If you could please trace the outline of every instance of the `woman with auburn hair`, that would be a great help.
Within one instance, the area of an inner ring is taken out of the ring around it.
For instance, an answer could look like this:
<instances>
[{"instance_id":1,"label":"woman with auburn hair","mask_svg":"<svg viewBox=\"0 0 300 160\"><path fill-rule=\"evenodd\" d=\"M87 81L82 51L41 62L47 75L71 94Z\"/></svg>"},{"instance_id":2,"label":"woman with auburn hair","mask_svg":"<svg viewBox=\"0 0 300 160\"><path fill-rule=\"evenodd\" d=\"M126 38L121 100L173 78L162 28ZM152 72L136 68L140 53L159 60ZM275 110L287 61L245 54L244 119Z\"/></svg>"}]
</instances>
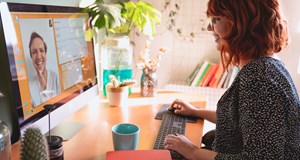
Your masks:
<instances>
[{"instance_id":1,"label":"woman with auburn hair","mask_svg":"<svg viewBox=\"0 0 300 160\"><path fill-rule=\"evenodd\" d=\"M287 47L288 43L288 36L287 23L281 12L279 0L209 0L208 4L207 15L212 20L207 29L212 32L220 54L223 65L226 69L231 65L240 66L240 70L232 84L223 95L218 102L216 111L212 111L198 108L180 99L176 99L171 105L176 114L201 117L217 124L214 139L211 150L205 149L195 145L183 135L168 135L165 141L165 148L177 151L187 159L191 160L206 159L274 159L278 160L283 159L300 159L300 104L299 97L292 79L290 75L282 62L276 57L276 53Z\"/></svg>"}]
</instances>

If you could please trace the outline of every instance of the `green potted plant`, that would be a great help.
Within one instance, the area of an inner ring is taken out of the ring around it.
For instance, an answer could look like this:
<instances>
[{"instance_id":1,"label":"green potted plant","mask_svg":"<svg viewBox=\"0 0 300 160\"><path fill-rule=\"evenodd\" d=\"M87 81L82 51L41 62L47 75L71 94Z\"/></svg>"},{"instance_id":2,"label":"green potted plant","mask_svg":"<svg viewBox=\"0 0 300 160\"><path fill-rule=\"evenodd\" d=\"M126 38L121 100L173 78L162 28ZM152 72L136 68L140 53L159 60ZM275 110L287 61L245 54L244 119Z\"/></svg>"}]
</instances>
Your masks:
<instances>
[{"instance_id":1,"label":"green potted plant","mask_svg":"<svg viewBox=\"0 0 300 160\"><path fill-rule=\"evenodd\" d=\"M102 84L103 95L106 96L106 84L109 83L109 76L113 75L121 81L132 78L132 58L133 60L132 50L130 44L129 36L135 28L140 32L148 36L153 36L156 34L155 30L155 26L160 24L161 20L161 15L160 11L150 4L146 2L142 1L133 2L131 1L123 1L105 2L102 0L97 0L92 3L87 5L83 10L84 12L88 12L90 16L90 20L93 27L93 29L89 31L87 35L91 38L94 32L104 28L106 34L101 44L101 65L98 65L101 67L99 75L101 75L102 79L100 84ZM88 0L81 0L82 3Z\"/></svg>"},{"instance_id":2,"label":"green potted plant","mask_svg":"<svg viewBox=\"0 0 300 160\"><path fill-rule=\"evenodd\" d=\"M135 84L136 84L136 80L132 79L127 79L122 82L121 82L113 75L111 75L109 76L110 82L106 84L107 97L109 105L112 106L126 106L129 92L129 87Z\"/></svg>"},{"instance_id":3,"label":"green potted plant","mask_svg":"<svg viewBox=\"0 0 300 160\"><path fill-rule=\"evenodd\" d=\"M30 127L26 129L22 137L21 142L21 155L20 159L23 160L49 160L50 158L47 140L41 132L39 128L31 127Z\"/></svg>"},{"instance_id":4,"label":"green potted plant","mask_svg":"<svg viewBox=\"0 0 300 160\"><path fill-rule=\"evenodd\" d=\"M128 36L135 27L141 32L149 36L153 36L156 34L155 29L155 25L159 25L161 22L161 12L154 7L154 6L149 3L142 1L138 1L135 3L131 1L124 2L126 1L105 2L102 0L97 0L92 3L88 4L87 3L88 0L81 0L81 6L84 7L83 12L88 12L90 15L92 26L97 29L105 29L107 36L110 33L127 35Z\"/></svg>"}]
</instances>

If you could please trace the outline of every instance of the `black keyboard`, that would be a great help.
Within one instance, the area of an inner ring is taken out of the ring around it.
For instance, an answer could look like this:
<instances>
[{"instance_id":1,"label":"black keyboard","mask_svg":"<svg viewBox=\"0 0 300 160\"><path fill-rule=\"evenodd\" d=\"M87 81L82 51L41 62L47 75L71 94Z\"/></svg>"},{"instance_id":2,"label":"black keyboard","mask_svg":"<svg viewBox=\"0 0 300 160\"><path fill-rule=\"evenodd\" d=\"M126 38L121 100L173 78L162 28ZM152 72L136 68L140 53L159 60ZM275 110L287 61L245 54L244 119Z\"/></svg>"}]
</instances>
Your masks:
<instances>
[{"instance_id":1,"label":"black keyboard","mask_svg":"<svg viewBox=\"0 0 300 160\"><path fill-rule=\"evenodd\" d=\"M178 134L185 135L185 130L186 126L187 118L183 116L177 115L171 112L165 112L163 115L163 116L160 128L154 145L154 149L164 149L164 141L167 135L170 134ZM183 158L178 152L171 150L171 154L172 160L182 160Z\"/></svg>"}]
</instances>

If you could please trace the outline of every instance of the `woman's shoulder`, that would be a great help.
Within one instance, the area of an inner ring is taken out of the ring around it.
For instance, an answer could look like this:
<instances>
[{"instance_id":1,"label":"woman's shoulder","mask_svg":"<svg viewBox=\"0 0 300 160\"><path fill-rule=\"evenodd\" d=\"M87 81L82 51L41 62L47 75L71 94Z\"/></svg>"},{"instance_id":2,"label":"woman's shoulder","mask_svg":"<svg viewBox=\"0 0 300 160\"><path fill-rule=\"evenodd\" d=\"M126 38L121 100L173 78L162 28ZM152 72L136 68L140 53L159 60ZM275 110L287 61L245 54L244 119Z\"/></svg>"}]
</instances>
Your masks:
<instances>
[{"instance_id":1,"label":"woman's shoulder","mask_svg":"<svg viewBox=\"0 0 300 160\"><path fill-rule=\"evenodd\" d=\"M272 77L275 75L288 74L288 73L284 66L283 62L277 59L270 57L264 57L256 60L254 60L245 65L240 71L240 78L253 79L251 78L255 79L260 78L258 79Z\"/></svg>"},{"instance_id":2,"label":"woman's shoulder","mask_svg":"<svg viewBox=\"0 0 300 160\"><path fill-rule=\"evenodd\" d=\"M283 92L290 92L288 93L297 95L297 92L294 83L290 74L286 68L285 67L282 61L279 60L271 57L265 57L251 62L244 66L241 70L238 76L239 80L240 83L247 84L244 86L250 86L250 87L254 85L257 86L267 86L271 87L272 86L278 89L278 91Z\"/></svg>"}]
</instances>

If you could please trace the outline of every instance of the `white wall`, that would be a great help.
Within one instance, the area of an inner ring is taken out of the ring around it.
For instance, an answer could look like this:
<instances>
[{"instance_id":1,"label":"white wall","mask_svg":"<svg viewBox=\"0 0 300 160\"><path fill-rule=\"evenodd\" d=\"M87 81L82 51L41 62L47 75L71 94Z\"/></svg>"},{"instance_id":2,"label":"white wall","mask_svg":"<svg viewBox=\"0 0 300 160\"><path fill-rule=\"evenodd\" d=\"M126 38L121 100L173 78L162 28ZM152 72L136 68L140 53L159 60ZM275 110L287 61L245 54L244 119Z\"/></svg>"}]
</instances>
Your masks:
<instances>
[{"instance_id":1,"label":"white wall","mask_svg":"<svg viewBox=\"0 0 300 160\"><path fill-rule=\"evenodd\" d=\"M204 25L205 29L207 20L205 13L207 0L188 0L190 1L174 0L170 1L170 7L165 8L165 1L146 0L162 11L162 23L157 29L157 34L152 42L151 48L151 56L156 56L160 47L165 47L169 48L169 52L162 57L161 65L158 70L159 86L161 87L173 81L185 81L196 65L205 59L218 63L219 55L215 48L215 45L213 37L209 32L200 30ZM175 29L171 31L167 29L168 26L170 10L174 10L175 3L179 5L180 9L175 20ZM144 48L146 38L142 36L135 36L134 38L136 45L134 52L136 54ZM141 70L137 68L135 78L139 80ZM182 35L177 34L177 29L182 28ZM196 35L193 39L190 35L191 31Z\"/></svg>"},{"instance_id":2,"label":"white wall","mask_svg":"<svg viewBox=\"0 0 300 160\"><path fill-rule=\"evenodd\" d=\"M297 69L299 64L300 52L300 15L300 11L299 7L300 5L300 1L298 0L282 0L283 7L283 11L285 15L288 20L291 42L289 47L288 50L281 54L279 54L280 58L285 62L287 68L291 74L292 77L294 81L298 91L299 94L300 92L300 73L297 73Z\"/></svg>"},{"instance_id":3,"label":"white wall","mask_svg":"<svg viewBox=\"0 0 300 160\"><path fill-rule=\"evenodd\" d=\"M210 33L204 32L199 32L194 39L194 43L188 40L184 40L176 35L174 32L167 30L168 10L164 10L165 1L147 0L153 5L163 11L162 18L162 23L158 28L158 34L156 35L151 47L151 53L156 54L159 47L167 47L171 50L168 54L163 56L161 65L158 71L159 79L159 86L163 86L172 81L181 81L187 79L188 76L197 63L206 58L212 61L217 61L219 56L218 52L215 49L215 43ZM297 69L300 55L300 12L299 8L300 4L300 0L283 0L283 10L289 22L289 28L291 39L290 47L284 52L279 54L280 57L284 62L294 81L298 91L300 94L300 74L297 73ZM176 3L180 4L180 11L175 24L183 29L187 33L191 31L199 31L201 25L203 25L200 19L206 19L205 15L207 0L190 0L188 1L172 0L171 3ZM135 55L144 47L145 37L135 37L135 41L137 45L135 48ZM139 79L141 71L137 70L135 77Z\"/></svg>"}]
</instances>

